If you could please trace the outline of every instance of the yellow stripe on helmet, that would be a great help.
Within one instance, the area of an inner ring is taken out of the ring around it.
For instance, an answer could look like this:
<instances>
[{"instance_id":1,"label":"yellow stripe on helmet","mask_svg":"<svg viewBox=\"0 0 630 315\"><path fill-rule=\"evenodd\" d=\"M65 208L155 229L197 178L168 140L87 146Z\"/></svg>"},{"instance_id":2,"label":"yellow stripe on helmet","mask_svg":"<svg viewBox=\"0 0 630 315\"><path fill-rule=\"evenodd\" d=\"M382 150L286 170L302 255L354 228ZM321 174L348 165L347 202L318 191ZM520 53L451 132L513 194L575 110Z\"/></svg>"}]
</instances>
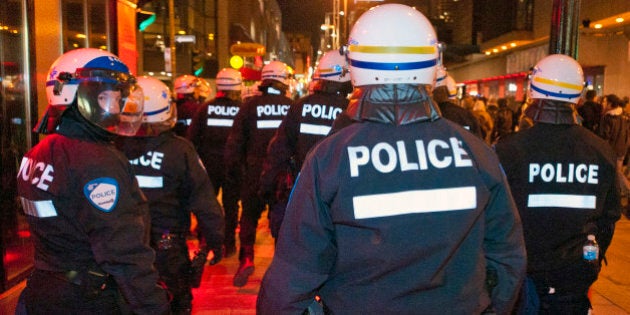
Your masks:
<instances>
[{"instance_id":1,"label":"yellow stripe on helmet","mask_svg":"<svg viewBox=\"0 0 630 315\"><path fill-rule=\"evenodd\" d=\"M561 82L549 79L539 77L535 77L533 81L545 84L550 85L567 88L579 91L583 90L583 86L565 82Z\"/></svg>"},{"instance_id":2,"label":"yellow stripe on helmet","mask_svg":"<svg viewBox=\"0 0 630 315\"><path fill-rule=\"evenodd\" d=\"M350 45L348 48L350 52L366 53L383 54L389 53L408 54L436 54L436 46L372 46L368 46Z\"/></svg>"}]
</instances>

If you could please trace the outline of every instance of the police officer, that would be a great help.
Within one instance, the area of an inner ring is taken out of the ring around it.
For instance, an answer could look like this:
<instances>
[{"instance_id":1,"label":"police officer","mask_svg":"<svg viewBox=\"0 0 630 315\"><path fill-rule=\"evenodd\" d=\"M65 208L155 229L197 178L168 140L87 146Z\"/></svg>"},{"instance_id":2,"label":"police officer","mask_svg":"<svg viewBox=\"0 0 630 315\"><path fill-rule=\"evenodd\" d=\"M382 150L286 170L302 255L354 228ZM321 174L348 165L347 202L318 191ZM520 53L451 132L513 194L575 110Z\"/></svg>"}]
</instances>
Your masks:
<instances>
[{"instance_id":1,"label":"police officer","mask_svg":"<svg viewBox=\"0 0 630 315\"><path fill-rule=\"evenodd\" d=\"M198 92L203 82L198 77L191 75L183 75L176 78L173 85L174 87L175 96L177 107L177 115L178 119L174 128L175 133L179 136L186 137L188 128L193 117L200 105L198 97Z\"/></svg>"},{"instance_id":2,"label":"police officer","mask_svg":"<svg viewBox=\"0 0 630 315\"><path fill-rule=\"evenodd\" d=\"M190 314L192 309L192 284L191 263L188 246L186 242L191 223L191 212L198 220L205 242L198 251L204 263L210 250L215 254L210 264L215 264L221 260L224 234L224 217L223 210L216 200L213 187L195 150L189 141L174 134L172 129L178 117L167 86L159 80L149 77L138 77L138 83L145 93L145 111L142 125L135 137L121 137L116 146L128 156L140 187L148 200L151 217L151 245L156 252L156 266L163 281L172 295L171 308L174 314Z\"/></svg>"},{"instance_id":3,"label":"police officer","mask_svg":"<svg viewBox=\"0 0 630 315\"><path fill-rule=\"evenodd\" d=\"M302 164L307 153L312 146L328 134L337 115L347 108L348 101L347 97L352 90L346 59L336 49L324 54L319 62L313 78L313 93L301 99L290 109L269 145L266 159L261 177L261 192L266 198L274 200L269 210L270 226L272 236L276 239L278 230L283 218L287 200L294 179Z\"/></svg>"},{"instance_id":4,"label":"police officer","mask_svg":"<svg viewBox=\"0 0 630 315\"><path fill-rule=\"evenodd\" d=\"M238 180L241 176L233 173L226 177L224 159L226 141L235 117L239 110L241 103L242 77L240 72L234 69L226 68L218 72L216 79L217 93L216 98L199 107L192 121L188 131L188 138L194 145L204 164L215 189L215 194L219 194L219 189L221 189L223 207L225 211L225 257L231 256L236 253L235 233L238 222L238 209L239 189Z\"/></svg>"},{"instance_id":5,"label":"police officer","mask_svg":"<svg viewBox=\"0 0 630 315\"><path fill-rule=\"evenodd\" d=\"M495 146L505 171L523 222L525 240L527 251L527 276L525 296L539 297L523 301L523 309L532 310L541 314L588 314L590 305L587 293L590 286L597 278L601 262L612 239L615 223L620 217L620 203L617 187L615 154L606 142L582 126L578 125L575 107L581 96L584 84L582 68L572 57L557 54L545 57L534 67L528 90L531 101L524 113L535 122L532 127L501 139ZM583 246L589 234L593 234L600 248L599 260L591 264L583 258Z\"/></svg>"},{"instance_id":6,"label":"police officer","mask_svg":"<svg viewBox=\"0 0 630 315\"><path fill-rule=\"evenodd\" d=\"M471 111L465 109L455 103L457 95L457 89L455 81L447 72L445 68L441 66L438 66L435 87L432 93L434 101L438 104L442 117L450 120L460 125L474 134L482 138L481 126L478 120Z\"/></svg>"},{"instance_id":7,"label":"police officer","mask_svg":"<svg viewBox=\"0 0 630 315\"><path fill-rule=\"evenodd\" d=\"M46 93L50 107L36 129L41 133L51 133L25 155L18 173L18 191L25 214L30 226L35 247L35 269L28 281L20 299L29 314L120 314L123 307L117 303L119 289L134 314L162 314L170 312L166 292L157 286L158 274L153 267L155 255L145 238L150 218L147 205L130 169L127 159L110 142L118 134L131 135L137 130L142 118L143 97L141 89L137 88L127 66L112 54L98 49L87 48L68 51L53 63L47 76Z\"/></svg>"},{"instance_id":8,"label":"police officer","mask_svg":"<svg viewBox=\"0 0 630 315\"><path fill-rule=\"evenodd\" d=\"M232 283L238 287L244 286L254 270L254 246L258 221L265 206L265 202L258 196L259 185L263 162L266 156L266 149L282 120L286 115L293 101L285 96L288 87L289 73L287 69L287 65L279 61L272 61L263 67L261 75L262 81L259 88L263 95L250 97L244 102L235 119L226 144L226 168L229 174L237 174L239 169L244 168L241 195L242 209L239 234L240 244L239 259L240 263Z\"/></svg>"},{"instance_id":9,"label":"police officer","mask_svg":"<svg viewBox=\"0 0 630 315\"><path fill-rule=\"evenodd\" d=\"M348 60L354 91L347 109L348 115L358 122L341 129L315 146L307 156L289 201L272 262L263 279L257 302L258 314L296 314L306 310L317 295L331 313L366 314L479 314L492 304L498 314L509 314L525 269L525 254L520 221L496 155L483 141L460 126L441 117L429 95L435 79L437 52L436 34L427 18L410 6L398 4L385 4L371 9L358 19L349 35ZM491 293L485 289L487 270L496 275L497 282Z\"/></svg>"}]
</instances>

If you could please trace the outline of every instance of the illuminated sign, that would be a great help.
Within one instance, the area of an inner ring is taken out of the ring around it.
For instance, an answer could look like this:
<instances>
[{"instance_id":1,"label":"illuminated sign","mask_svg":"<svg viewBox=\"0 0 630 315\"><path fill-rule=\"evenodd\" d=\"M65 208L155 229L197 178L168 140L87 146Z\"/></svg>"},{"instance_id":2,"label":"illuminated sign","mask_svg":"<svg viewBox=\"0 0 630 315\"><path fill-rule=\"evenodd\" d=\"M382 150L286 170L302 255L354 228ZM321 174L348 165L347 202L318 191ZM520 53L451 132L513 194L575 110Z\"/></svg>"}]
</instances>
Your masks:
<instances>
[{"instance_id":1,"label":"illuminated sign","mask_svg":"<svg viewBox=\"0 0 630 315\"><path fill-rule=\"evenodd\" d=\"M263 56L265 54L266 50L265 46L255 43L240 43L234 44L230 47L230 53L233 55L237 55L245 57Z\"/></svg>"}]
</instances>

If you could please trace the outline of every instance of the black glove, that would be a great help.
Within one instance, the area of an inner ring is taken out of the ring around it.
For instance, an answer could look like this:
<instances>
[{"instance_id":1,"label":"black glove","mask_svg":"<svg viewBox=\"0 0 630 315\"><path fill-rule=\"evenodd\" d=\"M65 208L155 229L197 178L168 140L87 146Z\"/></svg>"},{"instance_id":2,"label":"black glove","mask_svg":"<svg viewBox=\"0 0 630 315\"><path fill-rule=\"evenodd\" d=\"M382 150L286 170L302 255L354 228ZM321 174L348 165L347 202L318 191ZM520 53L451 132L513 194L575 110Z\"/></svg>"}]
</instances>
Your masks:
<instances>
[{"instance_id":1,"label":"black glove","mask_svg":"<svg viewBox=\"0 0 630 315\"><path fill-rule=\"evenodd\" d=\"M190 272L191 278L191 286L194 288L198 288L200 285L206 261L207 260L208 250L202 249L195 253L195 255L191 262Z\"/></svg>"},{"instance_id":2,"label":"black glove","mask_svg":"<svg viewBox=\"0 0 630 315\"><path fill-rule=\"evenodd\" d=\"M217 248L212 249L213 254L213 258L211 259L209 263L210 265L214 265L218 263L222 260L223 256L223 251L221 246L220 246Z\"/></svg>"}]
</instances>

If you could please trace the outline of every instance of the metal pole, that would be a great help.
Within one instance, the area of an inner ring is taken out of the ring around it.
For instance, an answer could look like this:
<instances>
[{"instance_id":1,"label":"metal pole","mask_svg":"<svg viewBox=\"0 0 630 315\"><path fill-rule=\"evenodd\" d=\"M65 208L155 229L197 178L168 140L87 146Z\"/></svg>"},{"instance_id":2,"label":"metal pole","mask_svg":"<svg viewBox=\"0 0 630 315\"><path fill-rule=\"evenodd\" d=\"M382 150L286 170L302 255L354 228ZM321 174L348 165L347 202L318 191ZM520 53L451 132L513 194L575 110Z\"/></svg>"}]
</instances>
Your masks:
<instances>
[{"instance_id":1,"label":"metal pole","mask_svg":"<svg viewBox=\"0 0 630 315\"><path fill-rule=\"evenodd\" d=\"M169 6L169 30L170 36L169 44L171 52L171 68L173 83L176 77L177 79L176 56L175 33L175 19L174 4L174 0L169 0L168 4Z\"/></svg>"},{"instance_id":2,"label":"metal pole","mask_svg":"<svg viewBox=\"0 0 630 315\"><path fill-rule=\"evenodd\" d=\"M552 19L549 46L549 54L561 54L568 55L577 60L578 56L578 37L579 15L581 0L553 0Z\"/></svg>"}]
</instances>

